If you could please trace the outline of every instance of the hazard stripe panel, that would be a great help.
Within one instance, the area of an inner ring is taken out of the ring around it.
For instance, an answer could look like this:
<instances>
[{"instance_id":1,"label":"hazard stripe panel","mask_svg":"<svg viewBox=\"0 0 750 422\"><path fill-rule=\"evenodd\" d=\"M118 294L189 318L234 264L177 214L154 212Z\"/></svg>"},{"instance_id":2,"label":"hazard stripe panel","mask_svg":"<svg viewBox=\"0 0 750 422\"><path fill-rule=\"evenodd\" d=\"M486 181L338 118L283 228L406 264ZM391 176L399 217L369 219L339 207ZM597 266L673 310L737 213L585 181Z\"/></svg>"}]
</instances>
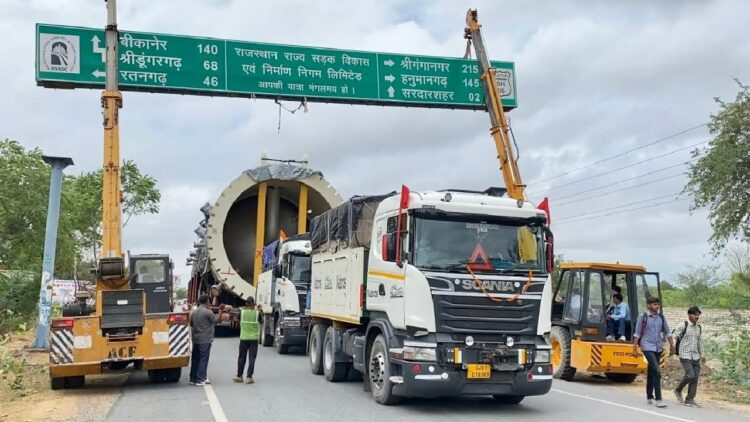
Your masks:
<instances>
[{"instance_id":1,"label":"hazard stripe panel","mask_svg":"<svg viewBox=\"0 0 750 422\"><path fill-rule=\"evenodd\" d=\"M50 361L54 364L71 364L74 362L73 355L73 350L74 338L72 330L68 329L56 329L51 331L50 336Z\"/></svg>"},{"instance_id":2,"label":"hazard stripe panel","mask_svg":"<svg viewBox=\"0 0 750 422\"><path fill-rule=\"evenodd\" d=\"M597 345L595 344L593 345L592 346L592 364L595 366L601 366L602 356L602 349L601 345Z\"/></svg>"},{"instance_id":3,"label":"hazard stripe panel","mask_svg":"<svg viewBox=\"0 0 750 422\"><path fill-rule=\"evenodd\" d=\"M169 327L169 356L181 356L188 355L190 347L189 329L188 325L173 325Z\"/></svg>"}]
</instances>

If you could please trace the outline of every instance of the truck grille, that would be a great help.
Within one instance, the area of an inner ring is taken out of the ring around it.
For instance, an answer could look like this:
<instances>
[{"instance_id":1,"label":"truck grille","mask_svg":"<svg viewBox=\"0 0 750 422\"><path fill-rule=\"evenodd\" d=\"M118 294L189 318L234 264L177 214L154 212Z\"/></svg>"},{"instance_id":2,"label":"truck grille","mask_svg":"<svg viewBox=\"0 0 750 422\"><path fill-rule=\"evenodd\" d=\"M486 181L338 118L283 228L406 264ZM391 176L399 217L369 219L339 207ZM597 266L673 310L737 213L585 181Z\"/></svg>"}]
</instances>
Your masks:
<instances>
[{"instance_id":1,"label":"truck grille","mask_svg":"<svg viewBox=\"0 0 750 422\"><path fill-rule=\"evenodd\" d=\"M536 300L520 300L512 302L492 302L487 297L455 295L433 295L435 310L437 331L450 334L503 335L536 335L540 302Z\"/></svg>"}]
</instances>

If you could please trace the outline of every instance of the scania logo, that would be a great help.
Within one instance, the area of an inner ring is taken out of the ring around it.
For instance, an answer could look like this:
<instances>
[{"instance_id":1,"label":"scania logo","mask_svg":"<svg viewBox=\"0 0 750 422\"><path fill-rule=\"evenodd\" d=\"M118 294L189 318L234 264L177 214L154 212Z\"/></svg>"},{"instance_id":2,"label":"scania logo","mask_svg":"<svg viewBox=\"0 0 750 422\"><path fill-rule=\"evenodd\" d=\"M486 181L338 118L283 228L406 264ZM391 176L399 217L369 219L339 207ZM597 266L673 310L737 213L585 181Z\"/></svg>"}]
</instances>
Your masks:
<instances>
[{"instance_id":1,"label":"scania logo","mask_svg":"<svg viewBox=\"0 0 750 422\"><path fill-rule=\"evenodd\" d=\"M466 279L462 280L456 279L455 284L462 287L465 290L474 290L478 291L480 290L499 292L512 292L520 287L520 283L511 281L493 280L479 280L479 282L472 279ZM479 284L481 282L481 289Z\"/></svg>"}]
</instances>

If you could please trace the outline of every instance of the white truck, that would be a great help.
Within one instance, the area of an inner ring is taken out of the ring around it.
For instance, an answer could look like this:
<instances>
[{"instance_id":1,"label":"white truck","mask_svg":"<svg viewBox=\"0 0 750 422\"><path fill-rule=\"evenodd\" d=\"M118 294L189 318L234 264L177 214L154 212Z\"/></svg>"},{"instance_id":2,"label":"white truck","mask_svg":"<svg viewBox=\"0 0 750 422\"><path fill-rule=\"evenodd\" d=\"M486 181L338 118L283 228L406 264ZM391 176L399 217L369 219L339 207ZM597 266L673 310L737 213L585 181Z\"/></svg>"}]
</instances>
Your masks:
<instances>
[{"instance_id":1,"label":"white truck","mask_svg":"<svg viewBox=\"0 0 750 422\"><path fill-rule=\"evenodd\" d=\"M279 354L286 354L290 347L298 346L305 348L310 317L305 314L305 310L311 277L311 243L308 235L304 234L273 242L264 249L263 264L263 271L260 275L256 297L256 303L261 305L264 316L261 331L261 343L264 347L273 345Z\"/></svg>"},{"instance_id":2,"label":"white truck","mask_svg":"<svg viewBox=\"0 0 750 422\"><path fill-rule=\"evenodd\" d=\"M529 203L504 197L505 188L491 188L484 192L457 191L411 192L404 188L400 197L395 194L373 197L356 197L313 219L311 226L312 260L311 318L307 347L312 371L333 382L349 378L355 372L364 375L364 386L379 404L395 404L402 397L430 397L468 395L489 395L504 403L519 403L525 396L547 394L553 381L549 342L551 297L550 274L551 235L546 224L546 214Z\"/></svg>"}]
</instances>

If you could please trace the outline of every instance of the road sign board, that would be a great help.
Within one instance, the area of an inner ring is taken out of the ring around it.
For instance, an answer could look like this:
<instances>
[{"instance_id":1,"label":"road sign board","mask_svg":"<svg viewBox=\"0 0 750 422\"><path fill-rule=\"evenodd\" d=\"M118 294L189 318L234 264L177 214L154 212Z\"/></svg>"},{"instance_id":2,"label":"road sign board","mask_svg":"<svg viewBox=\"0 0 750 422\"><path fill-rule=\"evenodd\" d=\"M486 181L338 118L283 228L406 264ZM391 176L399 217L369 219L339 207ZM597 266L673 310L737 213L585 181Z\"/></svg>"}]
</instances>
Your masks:
<instances>
[{"instance_id":1,"label":"road sign board","mask_svg":"<svg viewBox=\"0 0 750 422\"><path fill-rule=\"evenodd\" d=\"M484 99L476 61L464 59L329 49L150 33L119 31L119 88L125 90L223 96L257 97L330 102L429 107L484 109ZM105 55L104 30L100 29L37 24L36 80L39 85L56 88L104 88ZM510 109L517 107L514 63L492 61L496 68L504 107Z\"/></svg>"}]
</instances>

